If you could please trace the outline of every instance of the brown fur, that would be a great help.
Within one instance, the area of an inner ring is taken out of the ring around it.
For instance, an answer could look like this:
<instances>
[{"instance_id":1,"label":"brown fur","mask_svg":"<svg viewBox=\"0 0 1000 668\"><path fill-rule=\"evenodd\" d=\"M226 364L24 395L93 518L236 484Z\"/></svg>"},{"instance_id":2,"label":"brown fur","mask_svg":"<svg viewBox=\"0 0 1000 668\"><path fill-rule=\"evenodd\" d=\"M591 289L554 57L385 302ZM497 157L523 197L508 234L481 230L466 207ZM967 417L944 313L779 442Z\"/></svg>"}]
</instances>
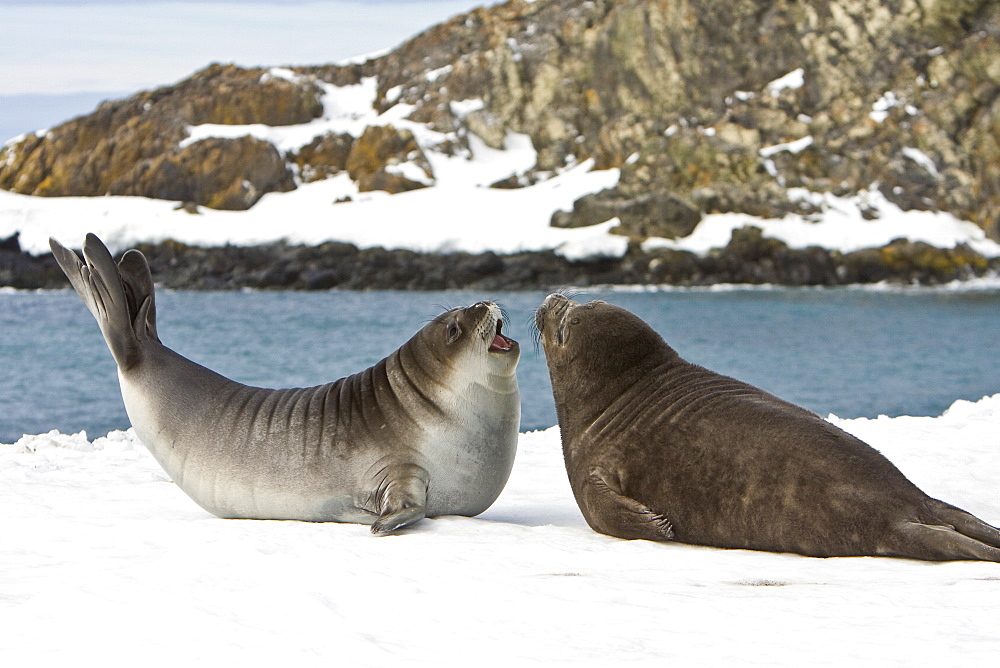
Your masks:
<instances>
[{"instance_id":1,"label":"brown fur","mask_svg":"<svg viewBox=\"0 0 1000 668\"><path fill-rule=\"evenodd\" d=\"M974 559L1000 561L1000 531L966 512L927 496L876 450L811 413L752 386L685 361L644 321L624 309L599 301L580 305L560 295L549 296L535 316L551 377L568 476L578 504L591 527L608 535L820 556L880 555L932 560Z\"/></svg>"}]
</instances>

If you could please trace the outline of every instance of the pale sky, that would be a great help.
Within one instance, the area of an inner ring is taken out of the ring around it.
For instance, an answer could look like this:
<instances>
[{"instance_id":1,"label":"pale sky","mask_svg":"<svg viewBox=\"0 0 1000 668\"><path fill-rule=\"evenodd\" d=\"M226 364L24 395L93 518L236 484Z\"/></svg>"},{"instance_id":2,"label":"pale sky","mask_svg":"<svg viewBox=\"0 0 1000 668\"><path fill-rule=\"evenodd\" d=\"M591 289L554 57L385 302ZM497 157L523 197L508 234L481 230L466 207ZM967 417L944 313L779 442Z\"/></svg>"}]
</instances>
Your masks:
<instances>
[{"instance_id":1,"label":"pale sky","mask_svg":"<svg viewBox=\"0 0 1000 668\"><path fill-rule=\"evenodd\" d=\"M496 0L222 0L204 2L199 0L0 0L0 143L15 134L43 128L92 109L98 100L174 83L213 62L230 62L245 66L330 63L391 48L427 28L475 7L496 4Z\"/></svg>"},{"instance_id":2,"label":"pale sky","mask_svg":"<svg viewBox=\"0 0 1000 668\"><path fill-rule=\"evenodd\" d=\"M321 64L392 47L428 27L471 8L490 3L479 0L321 0L310 2L300 0L187 2L175 0L99 2L76 0L1 0L0 9L0 95L135 90L174 82L214 61L246 65Z\"/></svg>"}]
</instances>

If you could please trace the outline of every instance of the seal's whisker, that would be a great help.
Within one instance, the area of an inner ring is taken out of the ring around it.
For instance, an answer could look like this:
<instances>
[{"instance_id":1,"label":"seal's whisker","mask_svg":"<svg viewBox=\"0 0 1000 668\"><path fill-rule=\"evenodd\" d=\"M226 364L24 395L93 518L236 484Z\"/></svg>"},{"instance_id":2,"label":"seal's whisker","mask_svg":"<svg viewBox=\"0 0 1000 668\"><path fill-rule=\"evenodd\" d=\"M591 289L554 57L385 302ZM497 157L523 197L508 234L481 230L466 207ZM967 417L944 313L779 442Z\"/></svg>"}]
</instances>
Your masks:
<instances>
[{"instance_id":1,"label":"seal's whisker","mask_svg":"<svg viewBox=\"0 0 1000 668\"><path fill-rule=\"evenodd\" d=\"M532 339L534 351L535 355L538 356L541 345L541 332L536 329L532 333Z\"/></svg>"},{"instance_id":2,"label":"seal's whisker","mask_svg":"<svg viewBox=\"0 0 1000 668\"><path fill-rule=\"evenodd\" d=\"M437 322L441 322L444 317L449 313L460 307L450 307L440 303L436 302L432 305L440 309L440 312L432 318L423 321L424 323Z\"/></svg>"},{"instance_id":3,"label":"seal's whisker","mask_svg":"<svg viewBox=\"0 0 1000 668\"><path fill-rule=\"evenodd\" d=\"M571 300L575 301L578 296L586 293L586 290L576 287L562 287L558 289L553 293L564 297Z\"/></svg>"},{"instance_id":4,"label":"seal's whisker","mask_svg":"<svg viewBox=\"0 0 1000 668\"><path fill-rule=\"evenodd\" d=\"M538 313L540 309L535 310L527 317L525 322L529 330L540 333L538 327L537 323Z\"/></svg>"},{"instance_id":5,"label":"seal's whisker","mask_svg":"<svg viewBox=\"0 0 1000 668\"><path fill-rule=\"evenodd\" d=\"M541 342L541 331L538 326L538 313L541 308L540 306L539 309L532 313L527 320L527 327L533 343L534 351L537 356Z\"/></svg>"},{"instance_id":6,"label":"seal's whisker","mask_svg":"<svg viewBox=\"0 0 1000 668\"><path fill-rule=\"evenodd\" d=\"M493 303L497 305L500 310L502 319L505 324L511 322L510 317L506 308L504 305L498 302L494 301Z\"/></svg>"}]
</instances>

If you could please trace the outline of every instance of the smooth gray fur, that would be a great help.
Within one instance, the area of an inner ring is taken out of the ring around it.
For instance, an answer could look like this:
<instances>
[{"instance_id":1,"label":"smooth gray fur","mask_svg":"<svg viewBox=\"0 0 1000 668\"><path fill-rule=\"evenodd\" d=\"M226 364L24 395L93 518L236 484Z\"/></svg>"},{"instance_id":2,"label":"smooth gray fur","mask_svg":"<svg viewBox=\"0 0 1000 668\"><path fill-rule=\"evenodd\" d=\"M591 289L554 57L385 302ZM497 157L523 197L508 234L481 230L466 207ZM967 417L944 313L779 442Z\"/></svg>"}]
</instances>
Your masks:
<instances>
[{"instance_id":1,"label":"smooth gray fur","mask_svg":"<svg viewBox=\"0 0 1000 668\"><path fill-rule=\"evenodd\" d=\"M370 523L373 534L385 534L427 516L480 514L493 503L504 487L514 462L521 406L515 376L519 344L499 334L503 322L498 306L485 302L444 312L383 360L359 373L319 387L275 390L250 387L228 379L175 353L161 343L156 329L153 281L145 257L135 249L125 253L117 265L101 240L88 234L83 249L84 262L72 251L50 239L53 254L74 287L96 319L117 365L124 403L135 432L176 484L202 507L219 517Z\"/></svg>"}]
</instances>

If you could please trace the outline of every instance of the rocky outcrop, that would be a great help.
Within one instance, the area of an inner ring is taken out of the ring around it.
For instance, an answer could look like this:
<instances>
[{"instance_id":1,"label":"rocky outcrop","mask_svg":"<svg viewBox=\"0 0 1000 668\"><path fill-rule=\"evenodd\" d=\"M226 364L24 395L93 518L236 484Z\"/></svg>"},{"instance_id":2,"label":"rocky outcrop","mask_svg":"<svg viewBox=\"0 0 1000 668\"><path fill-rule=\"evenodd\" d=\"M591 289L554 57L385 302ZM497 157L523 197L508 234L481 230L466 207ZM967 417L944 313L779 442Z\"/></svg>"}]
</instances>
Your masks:
<instances>
[{"instance_id":1,"label":"rocky outcrop","mask_svg":"<svg viewBox=\"0 0 1000 668\"><path fill-rule=\"evenodd\" d=\"M462 122L448 112L451 99L482 98L486 106L465 123L490 129L481 136L502 137L506 129L529 134L539 151L537 170L557 170L568 162L594 158L598 167L621 167L622 177L614 191L597 198L620 213L621 231L631 236L684 234L692 214L735 211L771 217L802 209L785 195L789 186L848 195L877 184L888 199L903 208L946 210L977 223L1000 241L1000 160L1000 4L986 0L820 0L790 3L782 0L594 1L551 0L528 3L516 1L456 18L423 34L382 59L380 91L402 86L402 100L417 106L419 115L447 131ZM559 225L583 225L594 219L595 202L587 202L553 221ZM419 74L428 68L442 73L429 85Z\"/></svg>"},{"instance_id":2,"label":"rocky outcrop","mask_svg":"<svg viewBox=\"0 0 1000 668\"><path fill-rule=\"evenodd\" d=\"M18 233L6 239L0 239L0 287L10 287L18 289L50 289L66 287L68 282L52 256L48 254L39 258L22 252L18 239Z\"/></svg>"},{"instance_id":3,"label":"rocky outcrop","mask_svg":"<svg viewBox=\"0 0 1000 668\"><path fill-rule=\"evenodd\" d=\"M136 195L171 200L185 200L220 209L247 209L266 192L290 190L295 184L283 156L269 143L246 137L235 139L209 139L183 146L189 126L209 123L287 125L306 122L321 114L320 89L312 81L296 82L272 76L265 70L245 70L232 66L212 66L175 86L144 92L124 100L104 103L92 114L69 121L40 136L32 135L4 149L0 163L0 188L31 195L60 196Z\"/></svg>"},{"instance_id":4,"label":"rocky outcrop","mask_svg":"<svg viewBox=\"0 0 1000 668\"><path fill-rule=\"evenodd\" d=\"M292 154L291 158L298 171L303 182L307 183L326 179L346 171L347 160L354 144L354 137L346 133L335 133L327 132L315 138L309 143Z\"/></svg>"},{"instance_id":5,"label":"rocky outcrop","mask_svg":"<svg viewBox=\"0 0 1000 668\"><path fill-rule=\"evenodd\" d=\"M286 191L295 188L292 176L282 157L272 144L247 136L230 139L209 138L142 161L133 169L109 184L107 193L111 195L137 195L195 203L222 210L244 210L250 208L265 192Z\"/></svg>"},{"instance_id":6,"label":"rocky outcrop","mask_svg":"<svg viewBox=\"0 0 1000 668\"><path fill-rule=\"evenodd\" d=\"M617 187L585 198L552 219L559 226L589 225L605 216L620 218L619 232L633 238L686 235L706 213L731 211L770 217L813 213L804 198L788 196L790 187L847 196L875 187L902 209L943 210L979 224L995 241L1000 237L1000 4L992 0L627 0L512 0L493 7L478 9L427 30L386 55L360 64L295 68L295 76L280 77L265 71L215 65L176 85L103 105L95 113L7 147L0 158L0 188L38 195L137 194L189 201L218 208L249 208L264 192L289 189L296 184L347 172L363 190L403 191L435 182L426 151L409 132L382 123L354 135L323 135L298 151L271 151L254 140L206 140L185 146L188 126L202 123L279 125L306 122L321 115L323 86L356 85L365 78L377 79L376 112L407 104L407 117L449 138L433 150L462 151L471 132L498 149L509 131L530 135L539 157L532 171L497 182L496 187L519 187L542 180L569 165L592 159L596 169L621 169Z\"/></svg>"},{"instance_id":7,"label":"rocky outcrop","mask_svg":"<svg viewBox=\"0 0 1000 668\"><path fill-rule=\"evenodd\" d=\"M883 282L910 285L934 285L1000 273L1000 258L986 259L967 248L941 249L900 240L880 249L870 249L844 254L821 248L791 249L781 242L763 237L756 227L736 231L728 246L704 256L676 250L644 250L634 243L622 258L599 258L574 262L550 252L521 253L501 256L494 253L420 254L405 250L362 249L350 244L328 242L315 247L277 244L249 247L198 248L172 242L138 246L148 259L157 285L169 288L194 290L253 289L310 290L346 289L359 290L382 289L436 290L450 289L501 290L542 290L612 284L698 286L726 283L770 284L792 286L831 286ZM16 237L0 242L0 285L27 289L68 287L67 281L50 254L36 257L20 252Z\"/></svg>"},{"instance_id":8,"label":"rocky outcrop","mask_svg":"<svg viewBox=\"0 0 1000 668\"><path fill-rule=\"evenodd\" d=\"M624 196L616 189L608 189L591 195L586 195L575 202L571 211L558 211L552 216L551 225L557 227L584 227L601 223L616 217L621 220L630 235L642 238L651 237L677 238L686 236L692 232L701 218L700 211L695 204L667 191L655 191L645 195L633 197Z\"/></svg>"},{"instance_id":9,"label":"rocky outcrop","mask_svg":"<svg viewBox=\"0 0 1000 668\"><path fill-rule=\"evenodd\" d=\"M346 159L346 170L361 192L380 190L395 193L427 187L433 178L430 164L411 132L407 130L398 130L391 125L368 127L353 145ZM418 180L409 178L398 171L404 164L415 167Z\"/></svg>"}]
</instances>

